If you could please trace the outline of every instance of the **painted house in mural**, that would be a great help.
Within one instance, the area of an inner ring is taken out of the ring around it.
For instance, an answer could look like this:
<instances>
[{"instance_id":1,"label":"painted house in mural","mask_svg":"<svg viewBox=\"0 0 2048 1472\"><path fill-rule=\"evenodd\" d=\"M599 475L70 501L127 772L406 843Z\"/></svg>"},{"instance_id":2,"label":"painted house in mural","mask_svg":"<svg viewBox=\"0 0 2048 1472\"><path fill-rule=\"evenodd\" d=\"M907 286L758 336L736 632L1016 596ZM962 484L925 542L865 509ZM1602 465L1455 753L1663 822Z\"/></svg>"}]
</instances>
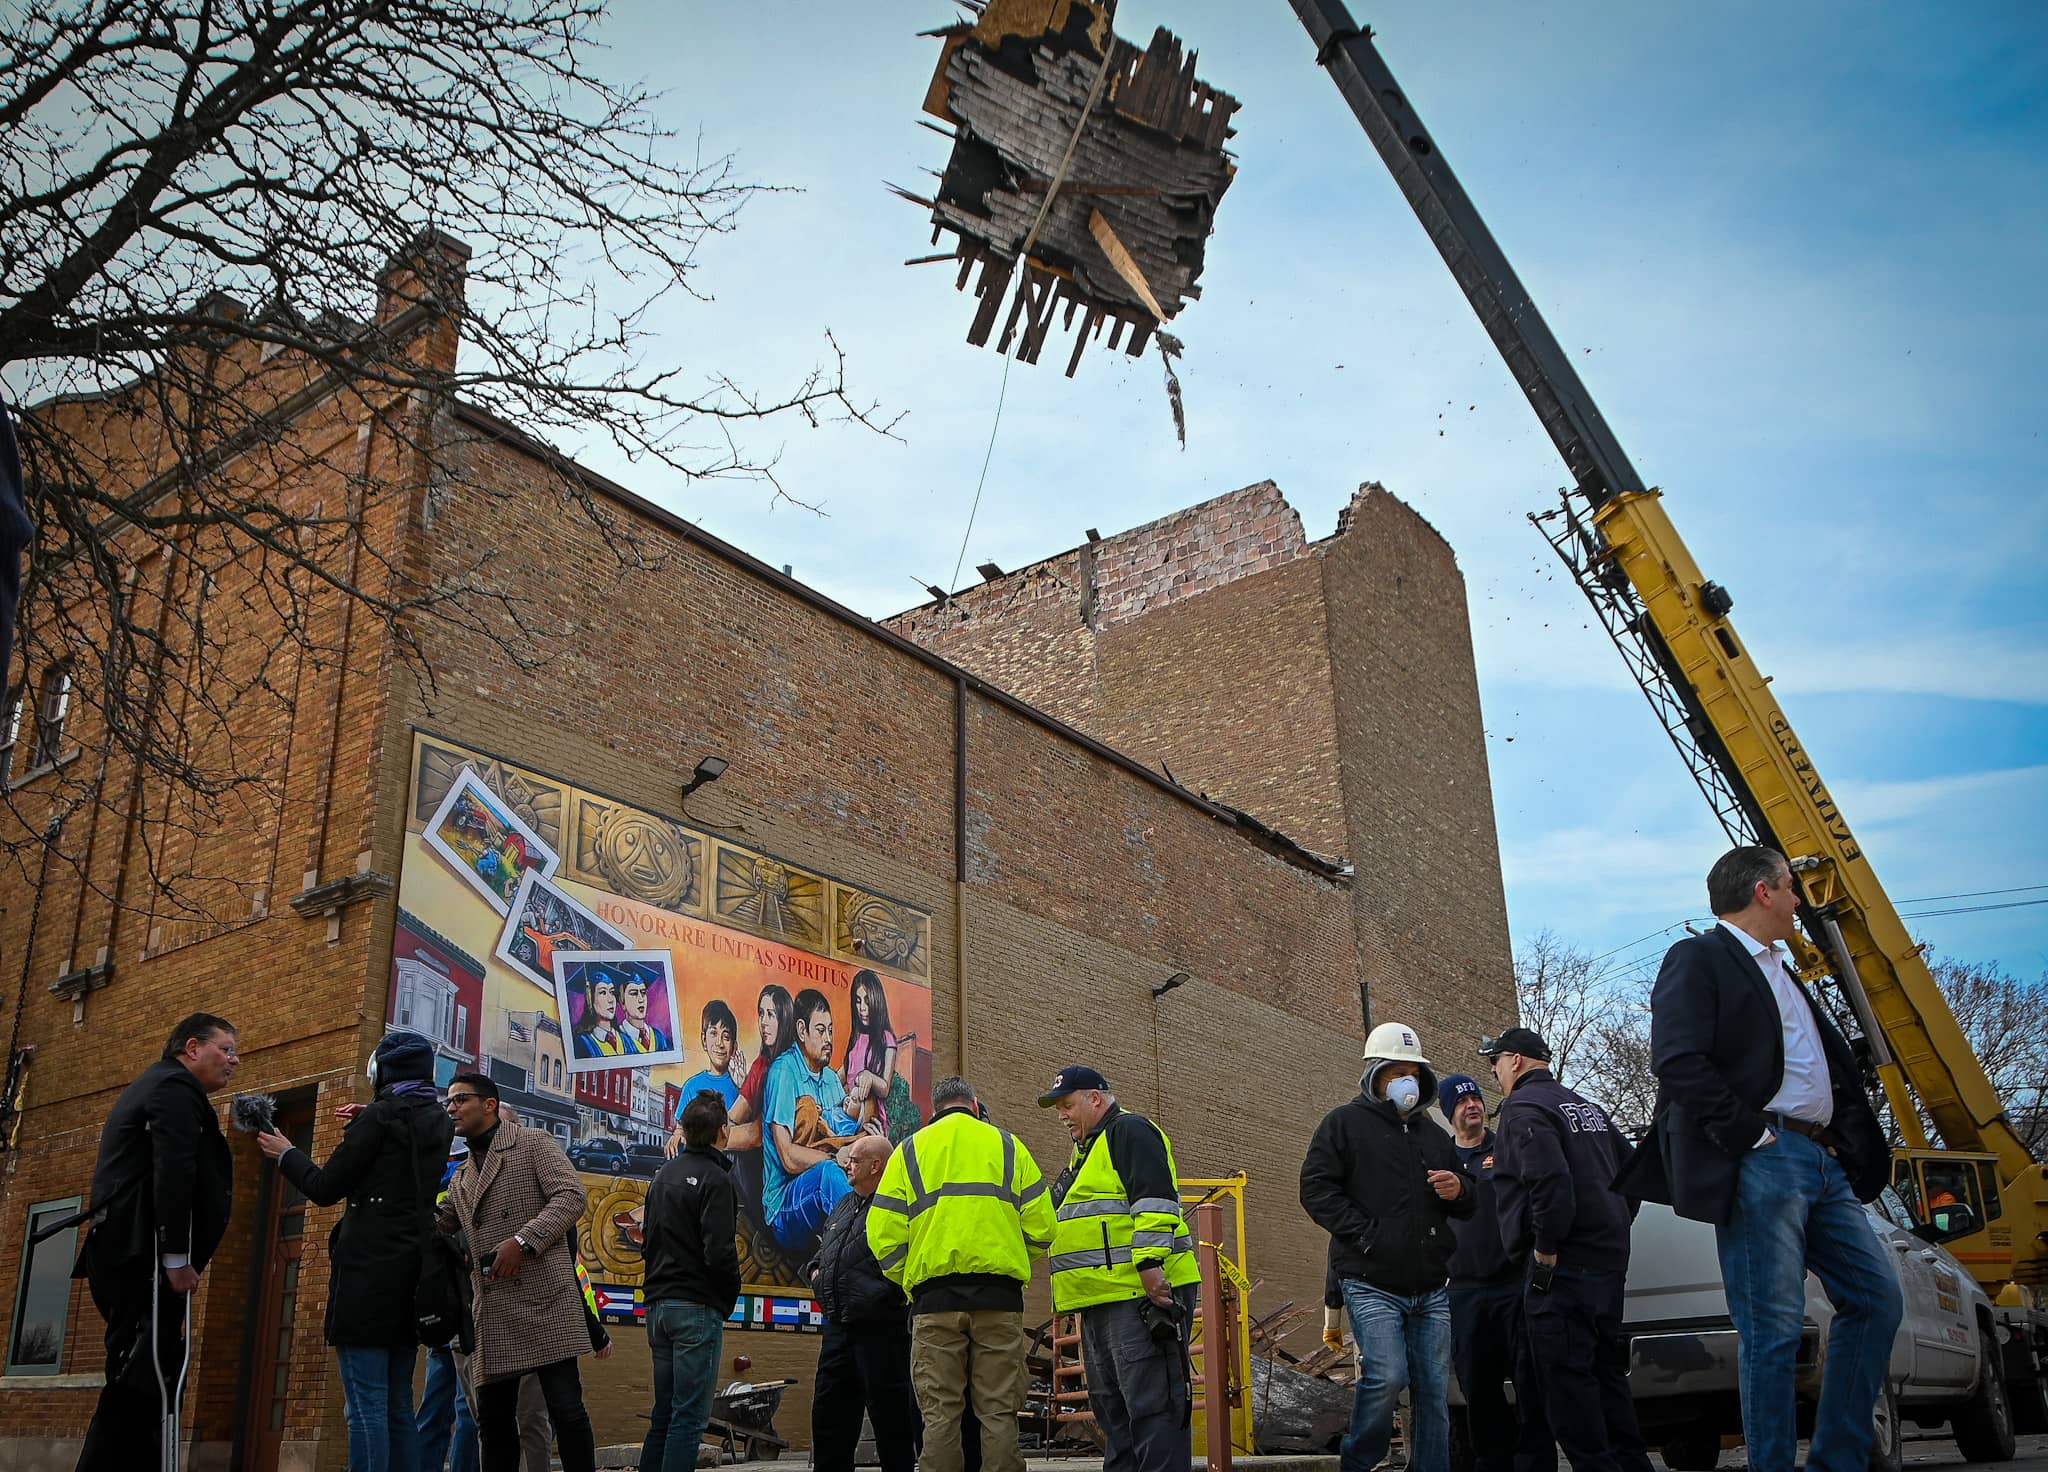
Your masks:
<instances>
[{"instance_id":1,"label":"painted house in mural","mask_svg":"<svg viewBox=\"0 0 2048 1472\"><path fill-rule=\"evenodd\" d=\"M248 752L234 815L165 833L168 798L111 756L89 699L25 715L0 820L17 844L56 817L67 782L107 773L97 799L68 808L40 894L19 864L0 874L0 953L21 969L0 1024L20 1032L0 1188L0 1306L11 1307L0 1409L0 1465L70 1465L101 1373L99 1325L62 1236L29 1250L27 1234L87 1191L99 1126L119 1088L157 1056L172 1018L201 1004L238 1024L242 1089L275 1095L284 1131L324 1160L383 1029L402 1023L434 1038L440 1076L481 1069L513 1112L570 1150L588 1191L579 1244L622 1349L583 1377L601 1443L638 1440L653 1387L637 1336L640 1214L662 1137L696 1088L791 1101L780 1127L793 1139L915 1127L937 1075L961 1071L1052 1175L1070 1146L1036 1096L1062 1064L1085 1059L1170 1132L1189 1176L1243 1172L1254 1312L1319 1294L1324 1241L1296 1203L1298 1149L1325 1108L1352 1093L1366 1017L1400 1016L1450 1048L1512 1014L1508 944L1462 580L1442 538L1385 491L1361 491L1333 535L1311 542L1274 487L1251 487L879 626L623 487L579 470L475 405L342 384L250 345L221 355L222 391L256 397L285 368L299 374L274 430L300 467L254 488L302 514L349 512L337 547L413 587L450 587L485 566L546 616L417 624L427 682L384 625L323 590L296 633L270 621L261 558L223 555L205 585L213 643L179 658L272 660L261 723L189 734ZM347 1441L322 1323L334 1210L297 1199L244 1136L235 1136L235 1218L196 1298L186 1429L197 1467L341 1470ZM805 1439L816 1320L793 1278L821 1192L778 1170L758 1114L737 1128L747 1294L729 1351L752 1356L754 1378L794 1377L780 1429ZM137 446L127 484L155 485L158 402L145 391L35 408L69 433ZM395 262L382 328L452 368L460 317L403 289L419 260ZM163 853L214 884L201 910L178 910L149 883L144 858ZM578 496L593 497L655 555L629 569ZM155 557L134 565L142 596L183 596L182 571ZM681 783L711 754L731 767L683 806ZM417 249L459 277L463 248L431 235ZM244 454L214 473L258 477L263 460Z\"/></svg>"}]
</instances>

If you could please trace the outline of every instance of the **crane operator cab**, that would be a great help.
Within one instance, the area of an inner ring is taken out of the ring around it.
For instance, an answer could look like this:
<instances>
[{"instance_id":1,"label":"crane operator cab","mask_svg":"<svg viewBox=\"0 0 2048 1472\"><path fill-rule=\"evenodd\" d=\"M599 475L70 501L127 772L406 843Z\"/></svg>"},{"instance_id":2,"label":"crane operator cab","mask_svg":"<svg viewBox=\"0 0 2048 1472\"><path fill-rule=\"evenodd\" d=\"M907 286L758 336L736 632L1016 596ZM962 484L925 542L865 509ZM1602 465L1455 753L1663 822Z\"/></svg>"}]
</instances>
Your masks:
<instances>
[{"instance_id":1,"label":"crane operator cab","mask_svg":"<svg viewBox=\"0 0 2048 1472\"><path fill-rule=\"evenodd\" d=\"M1995 1157L1944 1151L1899 1150L1893 1156L1893 1187L1923 1229L1918 1233L1928 1240L1945 1243L1982 1232L2002 1215ZM2010 1259L2009 1230L2004 1244L1972 1244L1994 1250L1955 1254L1972 1268L1995 1258ZM2004 1252L1995 1251L1995 1245L2003 1245Z\"/></svg>"}]
</instances>

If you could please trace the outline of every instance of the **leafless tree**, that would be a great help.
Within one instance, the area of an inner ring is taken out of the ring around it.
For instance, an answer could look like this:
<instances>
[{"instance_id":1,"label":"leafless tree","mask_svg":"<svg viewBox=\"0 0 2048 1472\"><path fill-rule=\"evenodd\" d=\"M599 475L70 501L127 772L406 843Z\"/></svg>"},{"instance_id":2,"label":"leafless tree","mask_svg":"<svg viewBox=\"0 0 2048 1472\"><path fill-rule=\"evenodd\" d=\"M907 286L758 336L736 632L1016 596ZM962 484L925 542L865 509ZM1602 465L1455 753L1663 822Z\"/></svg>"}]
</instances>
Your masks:
<instances>
[{"instance_id":1,"label":"leafless tree","mask_svg":"<svg viewBox=\"0 0 2048 1472\"><path fill-rule=\"evenodd\" d=\"M2048 974L2028 982L1995 964L1936 959L1929 968L2004 1107L2007 1119L2038 1160L2048 1154L2048 1031L2043 1030L2043 1018L2048 1015Z\"/></svg>"},{"instance_id":2,"label":"leafless tree","mask_svg":"<svg viewBox=\"0 0 2048 1472\"><path fill-rule=\"evenodd\" d=\"M1649 991L1653 978L1640 966L1609 975L1597 958L1547 930L1527 941L1515 954L1522 1021L1550 1042L1559 1078L1604 1105L1620 1127L1634 1135L1648 1128L1657 1083L1650 1065ZM2048 1009L2048 975L2029 982L1991 963L1942 960L1930 963L1934 978L2004 1106L2007 1118L2038 1159L2048 1152L2048 1032L2040 1024ZM1899 1138L1886 1106L1879 1111L1891 1137Z\"/></svg>"},{"instance_id":3,"label":"leafless tree","mask_svg":"<svg viewBox=\"0 0 2048 1472\"><path fill-rule=\"evenodd\" d=\"M448 454L448 404L457 397L547 441L604 443L684 477L774 478L772 458L749 447L749 427L781 416L889 428L849 395L837 346L822 338L822 365L765 394L710 369L642 359L647 309L667 295L695 295L695 254L757 191L726 157L690 156L652 120L649 96L591 70L600 0L25 0L0 16L0 386L17 409L33 531L9 696L29 737L55 716L95 738L18 813L32 836L81 805L172 793L144 841L158 903L190 889L171 835L227 823L275 782L267 757L295 699L274 658L288 648L329 666L343 655L341 606L386 628L429 684L423 632L441 620L523 646L534 613L485 561L429 588L408 579L373 531L408 496L449 493L464 461ZM580 501L627 566L654 556L561 461L555 493ZM377 472L304 431L316 414L374 431ZM35 838L11 846L18 873L36 863ZM436 333L460 332L460 358L432 351ZM64 755L54 743L11 764Z\"/></svg>"},{"instance_id":4,"label":"leafless tree","mask_svg":"<svg viewBox=\"0 0 2048 1472\"><path fill-rule=\"evenodd\" d=\"M1604 1106L1623 1131L1636 1135L1647 1127L1654 1102L1655 1080L1649 1068L1648 976L1635 964L1617 969L1546 929L1525 942L1516 952L1517 991L1523 1023L1540 1033L1553 1051L1553 1068L1559 1079Z\"/></svg>"}]
</instances>

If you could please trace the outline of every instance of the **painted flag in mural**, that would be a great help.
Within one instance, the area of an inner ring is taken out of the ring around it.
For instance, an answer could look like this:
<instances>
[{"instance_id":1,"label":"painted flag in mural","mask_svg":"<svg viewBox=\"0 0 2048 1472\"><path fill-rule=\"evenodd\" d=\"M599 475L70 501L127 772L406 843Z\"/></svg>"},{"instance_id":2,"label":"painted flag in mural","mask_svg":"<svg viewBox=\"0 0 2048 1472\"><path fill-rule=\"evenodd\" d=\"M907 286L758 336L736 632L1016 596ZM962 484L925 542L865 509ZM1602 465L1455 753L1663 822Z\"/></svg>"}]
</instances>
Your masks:
<instances>
[{"instance_id":1,"label":"painted flag in mural","mask_svg":"<svg viewBox=\"0 0 2048 1472\"><path fill-rule=\"evenodd\" d=\"M509 1035L514 1041L529 1042L533 1041L531 1029L515 1014L508 1012L506 1016L506 1024Z\"/></svg>"},{"instance_id":2,"label":"painted flag in mural","mask_svg":"<svg viewBox=\"0 0 2048 1472\"><path fill-rule=\"evenodd\" d=\"M6 684L11 666L11 654L22 575L21 562L32 532L25 504L23 476L13 422L4 404L0 404L0 687Z\"/></svg>"}]
</instances>

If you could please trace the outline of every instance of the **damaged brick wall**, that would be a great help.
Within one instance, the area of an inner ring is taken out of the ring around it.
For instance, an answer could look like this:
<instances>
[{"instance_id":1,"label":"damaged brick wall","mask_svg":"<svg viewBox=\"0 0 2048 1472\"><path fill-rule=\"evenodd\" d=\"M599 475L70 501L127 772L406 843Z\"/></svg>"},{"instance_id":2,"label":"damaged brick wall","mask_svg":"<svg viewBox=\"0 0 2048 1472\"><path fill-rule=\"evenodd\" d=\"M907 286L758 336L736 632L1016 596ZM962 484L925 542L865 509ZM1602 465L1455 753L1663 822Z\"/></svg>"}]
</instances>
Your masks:
<instances>
[{"instance_id":1,"label":"damaged brick wall","mask_svg":"<svg viewBox=\"0 0 2048 1472\"><path fill-rule=\"evenodd\" d=\"M1509 944L1463 581L1450 546L1407 506L1375 484L1360 488L1329 538L1311 544L1278 488L1266 481L1055 557L887 620L890 626L1197 789L1250 813L1316 851L1350 858L1360 875L1354 893L1360 957L1355 981L1368 987L1375 1017L1402 1016L1431 1036L1459 1039L1514 1012Z\"/></svg>"}]
</instances>

